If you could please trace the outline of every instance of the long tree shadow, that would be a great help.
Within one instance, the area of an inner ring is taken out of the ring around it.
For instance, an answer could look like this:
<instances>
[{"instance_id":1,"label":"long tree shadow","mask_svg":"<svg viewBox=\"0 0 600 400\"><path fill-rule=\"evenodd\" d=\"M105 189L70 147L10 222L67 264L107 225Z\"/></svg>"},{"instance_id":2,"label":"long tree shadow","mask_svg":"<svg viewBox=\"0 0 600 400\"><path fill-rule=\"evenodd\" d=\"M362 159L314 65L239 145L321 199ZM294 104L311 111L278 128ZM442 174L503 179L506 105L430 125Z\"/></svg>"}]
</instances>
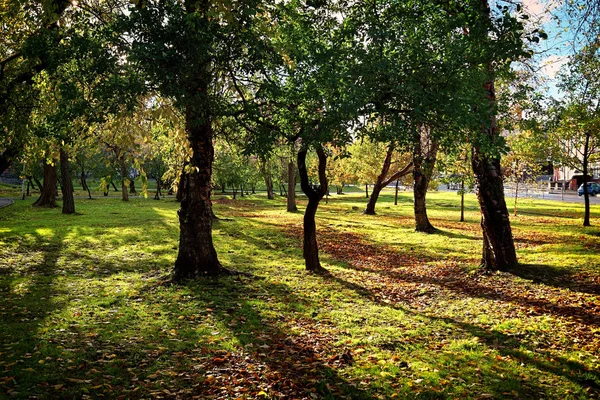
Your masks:
<instances>
[{"instance_id":1,"label":"long tree shadow","mask_svg":"<svg viewBox=\"0 0 600 400\"><path fill-rule=\"evenodd\" d=\"M266 390L269 396L288 398L312 398L315 394L319 398L338 398L369 399L374 397L339 375L336 369L352 363L351 355L335 348L331 337L318 329L318 324L305 315L310 302L285 285L263 282L259 285L248 284L248 278L193 282L188 288L198 296L198 300L213 304L214 314L239 342L243 350L208 352L206 360L202 365L206 376L214 376L214 384L199 388L195 393L202 396L215 395L235 395L235 388L245 387L251 396ZM264 310L258 305L266 301ZM274 313L273 307L282 312Z\"/></svg>"},{"instance_id":2,"label":"long tree shadow","mask_svg":"<svg viewBox=\"0 0 600 400\"><path fill-rule=\"evenodd\" d=\"M64 290L55 282L62 272L58 262L64 247L64 233L59 230L47 230L42 234L33 232L26 237L18 237L0 234L0 238L4 243L5 256L0 262L0 295L3 299L1 307L2 324L0 324L1 362L0 394L13 398L27 398L41 392L39 388L54 372L43 365L46 357L56 355L56 345L45 339L43 331L49 315L65 307Z\"/></svg>"},{"instance_id":3,"label":"long tree shadow","mask_svg":"<svg viewBox=\"0 0 600 400\"><path fill-rule=\"evenodd\" d=\"M511 274L531 281L534 283L543 283L544 285L561 288L567 288L575 292L587 293L589 294L600 295L600 277L595 277L591 276L583 277L568 271L564 268L558 268L550 265L530 264L519 264L519 266L510 270Z\"/></svg>"},{"instance_id":4,"label":"long tree shadow","mask_svg":"<svg viewBox=\"0 0 600 400\"><path fill-rule=\"evenodd\" d=\"M330 239L323 244L323 250L337 261L346 261L343 267L385 276L393 280L420 284L435 285L468 296L511 302L532 309L537 313L547 313L553 315L557 315L592 326L600 326L600 305L591 306L587 305L556 304L552 301L541 298L534 298L523 293L516 293L492 282L493 276L485 280L478 281L469 276L460 268L452 268L447 266L415 272L415 256L422 265L428 263L436 259L429 256L420 255L416 256L411 253L399 253L396 249L378 246L368 243L353 234L346 232L338 232L330 229L326 234ZM570 286L563 282L562 286L588 293L596 294L599 290L594 283L588 287ZM554 285L561 286L560 282L554 281Z\"/></svg>"},{"instance_id":5,"label":"long tree shadow","mask_svg":"<svg viewBox=\"0 0 600 400\"><path fill-rule=\"evenodd\" d=\"M545 395L546 388L529 379L523 380L512 363L520 364L521 366L532 365L540 371L565 378L581 387L582 393L594 396L600 396L600 372L589 368L580 362L564 357L558 357L552 352L536 348L516 335L510 335L457 319L418 312L403 304L390 302L388 298L356 282L351 282L332 274L325 278L333 281L382 307L395 309L418 318L424 318L433 324L442 322L444 326L451 326L453 330L478 338L476 347L482 345L502 356L489 356L486 361L476 357L477 363L464 359L464 355L446 351L437 347L429 362L435 365L456 364L458 371L445 371L451 373L461 372L482 375L485 382L485 391L495 391L494 398L514 397L521 398L536 398ZM380 347L387 350L392 350L406 348L407 343L400 339L394 341L381 343ZM470 363L478 367L486 363L497 365L506 363L506 367L498 367L484 371L480 368L469 368L465 365ZM408 346L416 347L427 343L430 338L411 338ZM512 380L518 391L512 394L506 393L506 384L498 384L502 381ZM447 334L442 330L442 337Z\"/></svg>"}]
</instances>

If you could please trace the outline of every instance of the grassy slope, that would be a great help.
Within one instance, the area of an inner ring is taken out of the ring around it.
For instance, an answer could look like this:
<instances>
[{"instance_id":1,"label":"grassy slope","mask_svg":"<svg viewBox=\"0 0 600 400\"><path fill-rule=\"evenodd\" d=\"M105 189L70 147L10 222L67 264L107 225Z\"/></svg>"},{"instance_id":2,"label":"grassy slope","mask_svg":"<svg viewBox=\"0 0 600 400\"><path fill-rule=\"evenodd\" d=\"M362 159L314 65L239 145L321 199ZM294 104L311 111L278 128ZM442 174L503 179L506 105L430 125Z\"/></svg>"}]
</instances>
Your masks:
<instances>
[{"instance_id":1,"label":"grassy slope","mask_svg":"<svg viewBox=\"0 0 600 400\"><path fill-rule=\"evenodd\" d=\"M285 213L283 200L268 202L261 196L239 201L216 198L215 212L224 219L214 225L215 244L224 265L256 274L260 279L232 277L204 280L171 288L159 284L175 260L178 236L175 202L135 199L127 204L115 199L77 200L78 215L62 216L59 209L41 210L30 207L31 200L0 210L0 315L0 397L77 398L81 397L164 398L280 398L414 398L417 393L424 398L598 398L600 385L600 230L596 227L582 229L579 205L537 201L522 201L519 216L512 219L519 257L524 266L517 274L480 275L476 270L481 244L475 198L467 197L467 223L458 223L458 197L452 193L431 193L428 201L432 223L442 230L433 236L413 232L410 193L401 193L399 206L393 206L389 193L382 198L375 218L361 214L366 201L356 195L334 196L329 205L322 205L317 215L322 262L333 274L328 278L304 274L299 235L302 215ZM593 207L592 225L600 225L599 215Z\"/></svg>"}]
</instances>

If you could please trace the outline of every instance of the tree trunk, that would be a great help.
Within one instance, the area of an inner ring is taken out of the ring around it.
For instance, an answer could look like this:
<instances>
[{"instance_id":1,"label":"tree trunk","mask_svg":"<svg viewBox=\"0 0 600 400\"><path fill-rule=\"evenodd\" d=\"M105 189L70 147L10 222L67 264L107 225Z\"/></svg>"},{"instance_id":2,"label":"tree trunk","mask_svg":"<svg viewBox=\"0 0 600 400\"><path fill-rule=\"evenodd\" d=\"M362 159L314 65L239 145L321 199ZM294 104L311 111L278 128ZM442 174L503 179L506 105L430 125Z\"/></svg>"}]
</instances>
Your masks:
<instances>
[{"instance_id":1,"label":"tree trunk","mask_svg":"<svg viewBox=\"0 0 600 400\"><path fill-rule=\"evenodd\" d=\"M497 270L506 271L518 265L508 212L505 200L503 181L500 166L500 157L493 158L486 154L484 149L475 143L472 150L472 168L475 176L476 192L482 216L481 223L483 234L482 267L489 270ZM493 67L490 62L488 68L489 80L484 85L487 95L489 110L488 123L482 130L482 134L486 136L490 143L494 143L499 136L494 110L496 101L493 74ZM488 1L482 0L486 6ZM489 8L486 9L489 17Z\"/></svg>"},{"instance_id":2,"label":"tree trunk","mask_svg":"<svg viewBox=\"0 0 600 400\"><path fill-rule=\"evenodd\" d=\"M585 142L584 146L583 157L583 184L584 206L584 214L583 227L591 226L590 221L590 203L589 194L587 189L588 177L588 167L589 149L590 133L586 132Z\"/></svg>"},{"instance_id":3,"label":"tree trunk","mask_svg":"<svg viewBox=\"0 0 600 400\"><path fill-rule=\"evenodd\" d=\"M186 182L180 209L178 213L180 225L180 234L179 251L174 268L173 281L195 277L201 275L216 275L224 271L219 261L212 240L212 220L211 185L212 167L214 158L213 133L209 114L204 106L196 104L188 104L186 111L186 128L192 151L190 162L192 173L185 174ZM206 94L208 83L201 80L199 86L194 89Z\"/></svg>"},{"instance_id":4,"label":"tree trunk","mask_svg":"<svg viewBox=\"0 0 600 400\"><path fill-rule=\"evenodd\" d=\"M185 162L180 175L179 181L177 186L176 201L179 202L182 202L186 187L185 186L187 181L186 176L186 167L188 164L188 162Z\"/></svg>"},{"instance_id":5,"label":"tree trunk","mask_svg":"<svg viewBox=\"0 0 600 400\"><path fill-rule=\"evenodd\" d=\"M57 207L56 200L57 175L56 170L56 166L51 164L44 163L44 175L43 184L40 196L33 204L34 206L39 207L51 207L49 208Z\"/></svg>"},{"instance_id":6,"label":"tree trunk","mask_svg":"<svg viewBox=\"0 0 600 400\"><path fill-rule=\"evenodd\" d=\"M273 186L273 181L271 172L270 163L265 160L260 160L260 171L263 176L266 188L267 193L267 197L270 201L274 199Z\"/></svg>"},{"instance_id":7,"label":"tree trunk","mask_svg":"<svg viewBox=\"0 0 600 400\"><path fill-rule=\"evenodd\" d=\"M63 202L62 213L65 214L75 214L75 205L74 200L72 178L70 172L70 168L68 154L61 146L60 151L60 160L62 184L62 198Z\"/></svg>"},{"instance_id":8,"label":"tree trunk","mask_svg":"<svg viewBox=\"0 0 600 400\"><path fill-rule=\"evenodd\" d=\"M288 184L287 207L287 212L296 212L297 210L295 190L296 179L295 176L295 167L294 162L290 159L288 163Z\"/></svg>"},{"instance_id":9,"label":"tree trunk","mask_svg":"<svg viewBox=\"0 0 600 400\"><path fill-rule=\"evenodd\" d=\"M33 180L37 186L39 191L41 192L43 189L43 185L36 176L32 176Z\"/></svg>"},{"instance_id":10,"label":"tree trunk","mask_svg":"<svg viewBox=\"0 0 600 400\"><path fill-rule=\"evenodd\" d=\"M129 182L129 193L132 194L137 194L137 192L135 186L135 180L133 179L132 178Z\"/></svg>"},{"instance_id":11,"label":"tree trunk","mask_svg":"<svg viewBox=\"0 0 600 400\"><path fill-rule=\"evenodd\" d=\"M157 186L155 195L154 199L156 200L160 200L161 192L161 183L160 179L156 179L156 182Z\"/></svg>"},{"instance_id":12,"label":"tree trunk","mask_svg":"<svg viewBox=\"0 0 600 400\"><path fill-rule=\"evenodd\" d=\"M308 203L305 212L304 217L303 254L305 261L306 270L313 272L323 272L325 269L320 265L318 253L318 248L316 234L316 225L315 218L318 206L320 201L326 193L327 189L326 164L327 158L321 146L318 146L317 151L319 162L318 168L319 172L319 185L316 189L310 185L306 165L306 161L307 149L303 147L298 153L298 167L302 190L308 198Z\"/></svg>"},{"instance_id":13,"label":"tree trunk","mask_svg":"<svg viewBox=\"0 0 600 400\"><path fill-rule=\"evenodd\" d=\"M387 150L386 157L385 157L381 172L378 176L369 200L365 210L363 214L371 215L375 215L375 206L379 195L384 186L383 187L383 183L389 171L391 165L391 161L394 149L393 145L389 145Z\"/></svg>"},{"instance_id":14,"label":"tree trunk","mask_svg":"<svg viewBox=\"0 0 600 400\"><path fill-rule=\"evenodd\" d=\"M113 188L115 192L118 192L118 189L115 184L114 181L111 180L110 185L112 185Z\"/></svg>"},{"instance_id":15,"label":"tree trunk","mask_svg":"<svg viewBox=\"0 0 600 400\"><path fill-rule=\"evenodd\" d=\"M431 178L437 157L437 151L439 147L439 143L432 136L431 129L427 127L423 127L420 134L416 134L413 152L413 170L414 184L413 188L414 198L414 206L415 226L416 232L432 233L436 230L430 222L428 218L426 206L426 196L429 182Z\"/></svg>"},{"instance_id":16,"label":"tree trunk","mask_svg":"<svg viewBox=\"0 0 600 400\"><path fill-rule=\"evenodd\" d=\"M365 192L366 198L369 198L368 185L366 182L365 187Z\"/></svg>"},{"instance_id":17,"label":"tree trunk","mask_svg":"<svg viewBox=\"0 0 600 400\"><path fill-rule=\"evenodd\" d=\"M120 164L122 181L121 182L122 196L122 200L127 202L129 200L127 184L127 166L124 161L121 161Z\"/></svg>"},{"instance_id":18,"label":"tree trunk","mask_svg":"<svg viewBox=\"0 0 600 400\"><path fill-rule=\"evenodd\" d=\"M396 189L395 204L397 204L398 179L401 177L406 175L411 172L413 164L412 162L407 165L401 170L397 171L388 178L387 176L391 165L391 161L394 149L391 144L388 148L381 172L378 176L366 208L363 214L371 215L375 215L375 207L379 197L381 190L391 183L396 179Z\"/></svg>"}]
</instances>

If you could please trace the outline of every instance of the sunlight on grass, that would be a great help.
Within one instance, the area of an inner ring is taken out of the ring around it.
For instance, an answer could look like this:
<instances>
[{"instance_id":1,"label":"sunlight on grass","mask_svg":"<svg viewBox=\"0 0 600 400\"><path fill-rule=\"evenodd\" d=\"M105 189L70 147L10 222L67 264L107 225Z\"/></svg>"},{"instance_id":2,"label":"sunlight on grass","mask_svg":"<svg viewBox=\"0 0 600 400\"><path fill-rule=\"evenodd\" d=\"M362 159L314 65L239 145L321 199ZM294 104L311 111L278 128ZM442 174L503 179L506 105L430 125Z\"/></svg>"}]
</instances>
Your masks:
<instances>
[{"instance_id":1,"label":"sunlight on grass","mask_svg":"<svg viewBox=\"0 0 600 400\"><path fill-rule=\"evenodd\" d=\"M285 213L285 198L269 201L259 196L245 197L243 202L218 196L215 203L214 239L221 263L229 268L253 273L256 278L234 277L203 279L175 287L160 284L175 262L178 242L177 203L173 201L98 199L77 204L80 215L65 217L57 210L37 210L22 202L12 205L0 234L0 289L5 302L0 307L4 323L0 327L3 376L1 393L12 398L115 398L141 398L179 396L254 398L278 398L292 389L306 397L371 399L386 398L521 398L584 398L596 396L600 387L599 228L584 229L578 226L578 206L523 200L519 216L512 219L521 269L514 274L480 274L477 268L481 250L481 236L475 196L467 196L467 222L458 222L458 196L452 193L430 193L431 221L440 230L431 236L414 232L409 192L401 194L400 206L394 206L392 196L386 191L374 217L361 214L366 202L360 195L331 196L329 205L322 204L316 216L321 259L332 275L325 277L305 273L301 249L302 213ZM591 223L600 224L596 211Z\"/></svg>"}]
</instances>

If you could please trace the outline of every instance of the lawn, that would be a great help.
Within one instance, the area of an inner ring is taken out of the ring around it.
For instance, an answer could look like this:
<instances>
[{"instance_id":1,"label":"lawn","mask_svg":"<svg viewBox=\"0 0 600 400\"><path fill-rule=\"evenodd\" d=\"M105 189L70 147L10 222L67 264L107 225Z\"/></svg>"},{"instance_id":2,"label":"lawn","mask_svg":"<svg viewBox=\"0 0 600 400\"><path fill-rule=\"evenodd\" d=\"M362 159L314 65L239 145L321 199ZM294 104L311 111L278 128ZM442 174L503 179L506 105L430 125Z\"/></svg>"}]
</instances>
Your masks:
<instances>
[{"instance_id":1,"label":"lawn","mask_svg":"<svg viewBox=\"0 0 600 400\"><path fill-rule=\"evenodd\" d=\"M0 397L53 399L92 398L304 399L521 398L586 399L600 396L600 214L592 206L592 228L581 228L581 205L537 200L521 200L519 214L511 220L521 267L513 273L482 274L477 267L482 247L476 199L471 195L466 198L466 223L459 222L459 197L454 193L431 193L428 197L430 220L440 231L431 235L413 232L411 193L401 191L398 206L394 206L391 191L381 197L375 217L361 214L366 202L359 192L332 197L318 209L317 220L322 263L332 274L326 277L304 272L301 245L302 213L285 213L285 198L268 201L262 194L236 200L223 196L215 196L215 212L221 219L214 224L215 245L223 265L255 275L205 279L174 286L164 284L178 251L177 202L137 198L127 203L116 198L76 199L77 215L62 216L59 209L35 209L30 198L0 210L0 314Z\"/></svg>"}]
</instances>

